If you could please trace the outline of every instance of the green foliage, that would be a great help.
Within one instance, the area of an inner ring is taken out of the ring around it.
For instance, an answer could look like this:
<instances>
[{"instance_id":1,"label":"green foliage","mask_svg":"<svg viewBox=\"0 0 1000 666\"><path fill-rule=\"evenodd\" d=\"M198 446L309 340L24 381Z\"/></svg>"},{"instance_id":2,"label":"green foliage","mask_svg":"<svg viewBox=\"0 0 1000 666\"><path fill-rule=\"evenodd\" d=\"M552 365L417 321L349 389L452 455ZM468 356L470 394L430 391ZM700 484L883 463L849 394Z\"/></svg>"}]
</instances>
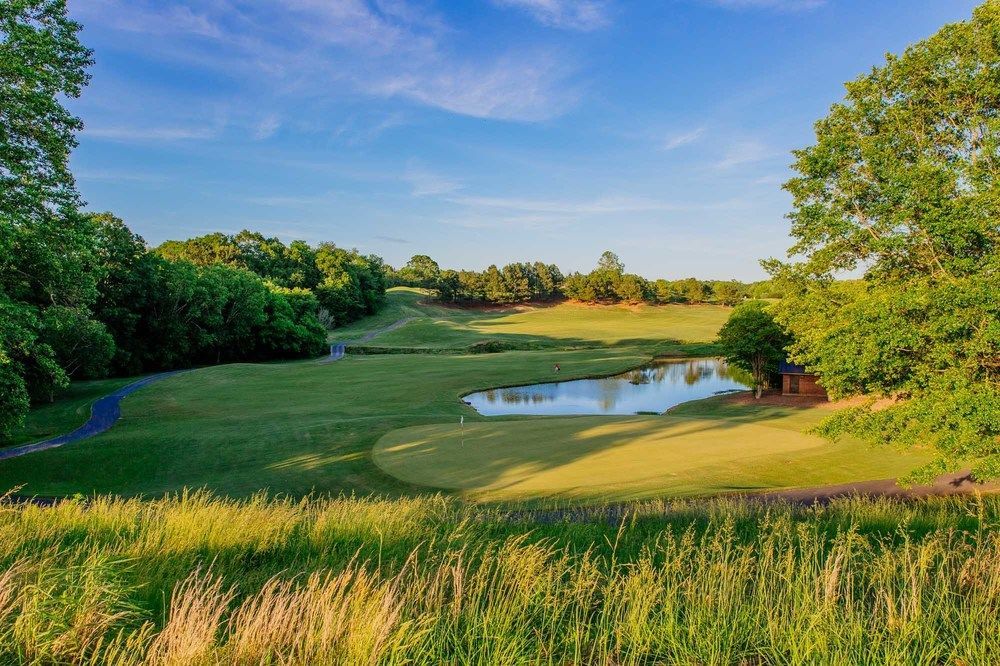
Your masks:
<instances>
[{"instance_id":1,"label":"green foliage","mask_svg":"<svg viewBox=\"0 0 1000 666\"><path fill-rule=\"evenodd\" d=\"M413 255L406 265L394 273L394 286L405 286L429 289L437 288L441 270L437 262L427 255Z\"/></svg>"},{"instance_id":2,"label":"green foliage","mask_svg":"<svg viewBox=\"0 0 1000 666\"><path fill-rule=\"evenodd\" d=\"M115 351L114 339L102 323L91 318L90 313L84 310L59 306L51 306L43 311L40 323L40 340L54 350L58 366L71 378L93 378L105 376Z\"/></svg>"},{"instance_id":3,"label":"green foliage","mask_svg":"<svg viewBox=\"0 0 1000 666\"><path fill-rule=\"evenodd\" d=\"M793 195L792 232L797 242L789 252L800 260L792 264L766 263L788 294L775 310L777 318L794 334L793 356L817 370L833 396L865 395L897 397L897 403L884 409L861 408L828 424L829 434L853 433L873 442L933 446L939 457L922 475L972 465L977 477L1000 476L1000 190L1000 77L1000 2L990 0L976 10L971 21L951 25L847 85L847 98L816 124L816 145L796 152L796 176L785 185ZM842 284L833 279L842 273L864 269L864 278L856 283Z\"/></svg>"},{"instance_id":4,"label":"green foliage","mask_svg":"<svg viewBox=\"0 0 1000 666\"><path fill-rule=\"evenodd\" d=\"M279 287L310 290L316 297L324 320L332 326L343 325L375 312L384 304L388 269L377 255L363 256L355 250L347 250L325 242L314 248L299 239L286 246L278 238L268 238L259 233L244 230L233 236L215 233L182 241L167 241L156 248L156 254L167 259L186 261L202 267L221 266L248 271Z\"/></svg>"},{"instance_id":5,"label":"green foliage","mask_svg":"<svg viewBox=\"0 0 1000 666\"><path fill-rule=\"evenodd\" d=\"M768 384L770 376L776 372L779 364L785 356L790 339L766 308L766 304L760 301L749 301L736 307L728 320L719 331L718 340L727 362L752 374L757 398Z\"/></svg>"},{"instance_id":6,"label":"green foliage","mask_svg":"<svg viewBox=\"0 0 1000 666\"><path fill-rule=\"evenodd\" d=\"M56 360L50 325L49 335L43 335L42 321L52 324L67 310L60 310L45 318L46 308L55 307L86 311L96 295L90 248L91 226L76 210L78 198L68 166L70 152L76 144L74 134L82 124L63 106L62 99L78 97L88 79L86 68L91 62L90 52L76 39L81 26L68 19L64 2L57 0L17 0L0 3L0 376L5 390L0 391L0 438L21 422L27 410L27 399L50 399L68 380Z\"/></svg>"}]
</instances>

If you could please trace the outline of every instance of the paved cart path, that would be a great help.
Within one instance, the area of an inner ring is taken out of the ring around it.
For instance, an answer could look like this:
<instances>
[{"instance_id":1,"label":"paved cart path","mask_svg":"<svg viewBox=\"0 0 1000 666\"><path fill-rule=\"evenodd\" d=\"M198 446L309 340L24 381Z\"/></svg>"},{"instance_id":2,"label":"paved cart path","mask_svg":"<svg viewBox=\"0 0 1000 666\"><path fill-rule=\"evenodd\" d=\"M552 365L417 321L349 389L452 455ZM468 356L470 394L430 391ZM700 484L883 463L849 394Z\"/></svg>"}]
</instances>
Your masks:
<instances>
[{"instance_id":1,"label":"paved cart path","mask_svg":"<svg viewBox=\"0 0 1000 666\"><path fill-rule=\"evenodd\" d=\"M160 373L148 376L127 385L108 395L98 399L92 405L90 418L83 425L68 433L33 443L0 450L0 461L40 451L58 447L70 443L84 440L109 430L121 416L120 403L123 398L144 387L184 371L180 370Z\"/></svg>"},{"instance_id":2,"label":"paved cart path","mask_svg":"<svg viewBox=\"0 0 1000 666\"><path fill-rule=\"evenodd\" d=\"M329 363L343 358L346 352L346 348L347 344L356 344L370 341L379 335L390 332L399 328L416 319L416 317L408 317L396 321L384 327L368 332L358 339L345 342L335 342L330 345L330 354L319 359L319 363Z\"/></svg>"}]
</instances>

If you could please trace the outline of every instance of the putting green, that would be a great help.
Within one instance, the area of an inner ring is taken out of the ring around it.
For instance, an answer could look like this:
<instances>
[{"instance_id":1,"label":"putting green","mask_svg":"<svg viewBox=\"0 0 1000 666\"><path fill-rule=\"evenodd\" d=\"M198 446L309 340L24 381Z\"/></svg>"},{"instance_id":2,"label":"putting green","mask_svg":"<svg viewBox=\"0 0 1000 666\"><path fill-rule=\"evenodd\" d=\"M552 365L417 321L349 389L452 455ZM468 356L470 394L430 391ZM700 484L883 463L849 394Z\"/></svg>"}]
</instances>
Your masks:
<instances>
[{"instance_id":1,"label":"putting green","mask_svg":"<svg viewBox=\"0 0 1000 666\"><path fill-rule=\"evenodd\" d=\"M550 417L521 421L467 423L463 431L457 423L409 427L389 432L376 443L372 457L381 469L406 482L463 493L477 500L517 500L547 497L614 500L814 486L901 476L923 460L922 455L875 450L849 440L834 444L791 427L779 419L772 425L725 420L665 416L653 417L594 417ZM802 421L801 412L787 418Z\"/></svg>"}]
</instances>

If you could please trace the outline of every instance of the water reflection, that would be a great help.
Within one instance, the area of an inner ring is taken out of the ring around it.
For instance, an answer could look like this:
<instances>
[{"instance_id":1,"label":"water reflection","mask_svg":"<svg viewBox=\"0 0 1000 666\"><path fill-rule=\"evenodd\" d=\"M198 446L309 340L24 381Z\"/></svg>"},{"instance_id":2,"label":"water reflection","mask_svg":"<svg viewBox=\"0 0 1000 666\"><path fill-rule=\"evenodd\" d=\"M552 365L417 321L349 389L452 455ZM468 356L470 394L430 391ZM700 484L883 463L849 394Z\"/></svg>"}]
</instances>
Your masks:
<instances>
[{"instance_id":1,"label":"water reflection","mask_svg":"<svg viewBox=\"0 0 1000 666\"><path fill-rule=\"evenodd\" d=\"M684 361L662 361L608 378L580 380L489 390L468 395L464 399L483 415L498 415L634 414L638 412L661 412L677 404L706 397L721 392L746 389L750 384L749 376L718 359L696 359Z\"/></svg>"}]
</instances>

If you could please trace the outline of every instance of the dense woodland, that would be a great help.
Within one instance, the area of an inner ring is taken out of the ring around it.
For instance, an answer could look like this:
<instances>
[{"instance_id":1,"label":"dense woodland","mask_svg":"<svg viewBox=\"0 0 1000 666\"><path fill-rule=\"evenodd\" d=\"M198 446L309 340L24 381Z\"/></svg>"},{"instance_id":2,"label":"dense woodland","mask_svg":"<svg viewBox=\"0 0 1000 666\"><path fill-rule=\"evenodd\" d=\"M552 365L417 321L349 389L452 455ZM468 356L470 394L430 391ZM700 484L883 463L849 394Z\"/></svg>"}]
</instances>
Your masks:
<instances>
[{"instance_id":1,"label":"dense woodland","mask_svg":"<svg viewBox=\"0 0 1000 666\"><path fill-rule=\"evenodd\" d=\"M374 313L384 304L388 269L381 258L375 255L364 256L355 250L346 250L326 241L314 248L304 241L296 240L286 245L276 238L267 238L259 233L245 230L233 236L215 233L183 241L168 241L156 248L155 253L167 259L188 261L198 266L223 266L250 271L271 284L284 289L305 290L314 295L320 307L319 318L329 329Z\"/></svg>"},{"instance_id":2,"label":"dense woodland","mask_svg":"<svg viewBox=\"0 0 1000 666\"><path fill-rule=\"evenodd\" d=\"M500 305L558 300L566 298L588 303L668 304L673 303L735 305L749 298L767 299L781 297L781 292L770 280L749 284L736 281L709 281L692 278L677 280L658 279L653 281L625 271L624 263L610 250L602 254L595 269L586 274L576 272L566 275L555 265L539 261L511 263L499 268L493 264L483 271L441 269L438 263L426 255L415 255L405 266L391 273L389 279L393 285L427 288L437 291L441 300L449 303Z\"/></svg>"}]
</instances>

